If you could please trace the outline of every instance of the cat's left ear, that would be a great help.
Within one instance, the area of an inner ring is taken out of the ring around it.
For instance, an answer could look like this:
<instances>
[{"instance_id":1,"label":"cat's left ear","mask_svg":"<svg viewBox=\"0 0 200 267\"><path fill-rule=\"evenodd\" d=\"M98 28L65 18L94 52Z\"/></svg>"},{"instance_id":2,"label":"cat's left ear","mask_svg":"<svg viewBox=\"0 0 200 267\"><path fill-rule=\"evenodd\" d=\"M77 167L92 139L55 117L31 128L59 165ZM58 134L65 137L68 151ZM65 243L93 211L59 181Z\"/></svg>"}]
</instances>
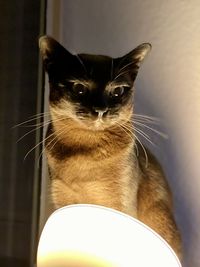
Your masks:
<instances>
[{"instance_id":1,"label":"cat's left ear","mask_svg":"<svg viewBox=\"0 0 200 267\"><path fill-rule=\"evenodd\" d=\"M134 81L136 77L140 66L146 56L150 51L152 46L151 45L150 43L143 43L127 54L119 59L119 58L117 59L119 63L118 66L118 70L119 74L125 72L123 73L128 73L130 74L133 81Z\"/></svg>"},{"instance_id":2,"label":"cat's left ear","mask_svg":"<svg viewBox=\"0 0 200 267\"><path fill-rule=\"evenodd\" d=\"M63 46L50 36L43 36L39 38L39 45L40 53L41 53L45 69L49 74L62 67L67 62L69 65L70 63L74 57L71 53L66 50Z\"/></svg>"}]
</instances>

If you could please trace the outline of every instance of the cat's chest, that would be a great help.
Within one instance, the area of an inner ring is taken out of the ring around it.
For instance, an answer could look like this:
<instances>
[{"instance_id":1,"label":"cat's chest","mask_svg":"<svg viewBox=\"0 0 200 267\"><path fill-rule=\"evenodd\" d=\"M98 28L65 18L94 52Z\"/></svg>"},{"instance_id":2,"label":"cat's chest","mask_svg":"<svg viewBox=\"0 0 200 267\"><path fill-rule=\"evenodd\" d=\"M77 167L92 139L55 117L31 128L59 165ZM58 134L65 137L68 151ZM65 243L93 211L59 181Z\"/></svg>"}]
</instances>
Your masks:
<instances>
[{"instance_id":1,"label":"cat's chest","mask_svg":"<svg viewBox=\"0 0 200 267\"><path fill-rule=\"evenodd\" d=\"M112 177L121 176L123 172L124 168L123 164L119 162L121 160L117 158L108 159L108 160L103 159L99 160L94 160L90 157L77 156L75 157L70 157L64 160L59 160L49 155L48 158L48 162L52 176L54 176L65 181L67 183L76 182L74 181L80 182L95 181L99 180L103 182L104 181L112 179Z\"/></svg>"},{"instance_id":2,"label":"cat's chest","mask_svg":"<svg viewBox=\"0 0 200 267\"><path fill-rule=\"evenodd\" d=\"M52 189L54 202L58 208L65 205L80 203L88 203L106 206L123 211L133 216L136 216L137 194L138 183L137 176L133 174L132 164L123 158L116 157L106 160L95 161L85 157L69 158L63 161L56 160L55 158L48 157L48 161L52 177Z\"/></svg>"}]
</instances>

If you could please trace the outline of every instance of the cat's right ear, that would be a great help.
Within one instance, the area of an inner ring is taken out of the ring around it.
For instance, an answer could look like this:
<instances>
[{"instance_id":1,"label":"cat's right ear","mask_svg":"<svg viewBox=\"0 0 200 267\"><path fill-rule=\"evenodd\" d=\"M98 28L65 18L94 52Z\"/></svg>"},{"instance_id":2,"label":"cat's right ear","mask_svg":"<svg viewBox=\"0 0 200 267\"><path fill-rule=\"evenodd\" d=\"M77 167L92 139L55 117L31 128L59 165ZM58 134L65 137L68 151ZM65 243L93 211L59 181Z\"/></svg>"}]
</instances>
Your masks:
<instances>
[{"instance_id":1,"label":"cat's right ear","mask_svg":"<svg viewBox=\"0 0 200 267\"><path fill-rule=\"evenodd\" d=\"M48 73L51 72L52 69L61 67L67 59L69 59L74 56L70 53L60 44L54 39L52 37L48 36L43 36L39 38L39 47L40 51L43 61L45 69Z\"/></svg>"}]
</instances>

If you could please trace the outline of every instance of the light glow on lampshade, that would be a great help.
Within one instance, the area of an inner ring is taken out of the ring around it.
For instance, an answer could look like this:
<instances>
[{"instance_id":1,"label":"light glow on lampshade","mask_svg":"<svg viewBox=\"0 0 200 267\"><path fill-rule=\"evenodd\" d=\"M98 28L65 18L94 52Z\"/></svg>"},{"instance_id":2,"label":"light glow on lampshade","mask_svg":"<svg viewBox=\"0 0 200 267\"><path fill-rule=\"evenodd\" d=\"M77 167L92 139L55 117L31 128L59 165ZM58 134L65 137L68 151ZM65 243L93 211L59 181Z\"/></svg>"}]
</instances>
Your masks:
<instances>
[{"instance_id":1,"label":"light glow on lampshade","mask_svg":"<svg viewBox=\"0 0 200 267\"><path fill-rule=\"evenodd\" d=\"M82 205L70 205L57 210L50 216L44 228L39 242L37 258L37 267L134 267L181 267L180 262L171 248L161 237L148 227L137 220L123 213L107 208L101 206L81 204Z\"/></svg>"}]
</instances>

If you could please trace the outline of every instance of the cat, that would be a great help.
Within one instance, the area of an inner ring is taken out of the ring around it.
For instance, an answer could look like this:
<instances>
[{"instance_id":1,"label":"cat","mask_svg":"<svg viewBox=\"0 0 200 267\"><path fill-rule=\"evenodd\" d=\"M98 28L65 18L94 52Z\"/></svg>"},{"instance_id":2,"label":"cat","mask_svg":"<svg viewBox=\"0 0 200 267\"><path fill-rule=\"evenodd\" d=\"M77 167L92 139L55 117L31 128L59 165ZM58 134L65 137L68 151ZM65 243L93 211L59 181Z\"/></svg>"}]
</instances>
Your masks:
<instances>
[{"instance_id":1,"label":"cat","mask_svg":"<svg viewBox=\"0 0 200 267\"><path fill-rule=\"evenodd\" d=\"M148 157L148 165L147 167L145 154L135 136L133 124L134 112L134 83L141 63L151 49L151 44L143 43L124 56L116 58L100 55L80 54L74 55L67 51L64 47L51 37L44 36L39 39L39 45L45 70L48 74L50 90L49 102L51 117L51 122L48 127L45 145L51 183L51 196L55 209L71 204L85 203L105 206L118 210L136 218L152 228L168 242L180 258L182 254L180 233L176 225L173 213L172 196L167 182L159 164L153 155L146 149Z\"/></svg>"}]
</instances>

